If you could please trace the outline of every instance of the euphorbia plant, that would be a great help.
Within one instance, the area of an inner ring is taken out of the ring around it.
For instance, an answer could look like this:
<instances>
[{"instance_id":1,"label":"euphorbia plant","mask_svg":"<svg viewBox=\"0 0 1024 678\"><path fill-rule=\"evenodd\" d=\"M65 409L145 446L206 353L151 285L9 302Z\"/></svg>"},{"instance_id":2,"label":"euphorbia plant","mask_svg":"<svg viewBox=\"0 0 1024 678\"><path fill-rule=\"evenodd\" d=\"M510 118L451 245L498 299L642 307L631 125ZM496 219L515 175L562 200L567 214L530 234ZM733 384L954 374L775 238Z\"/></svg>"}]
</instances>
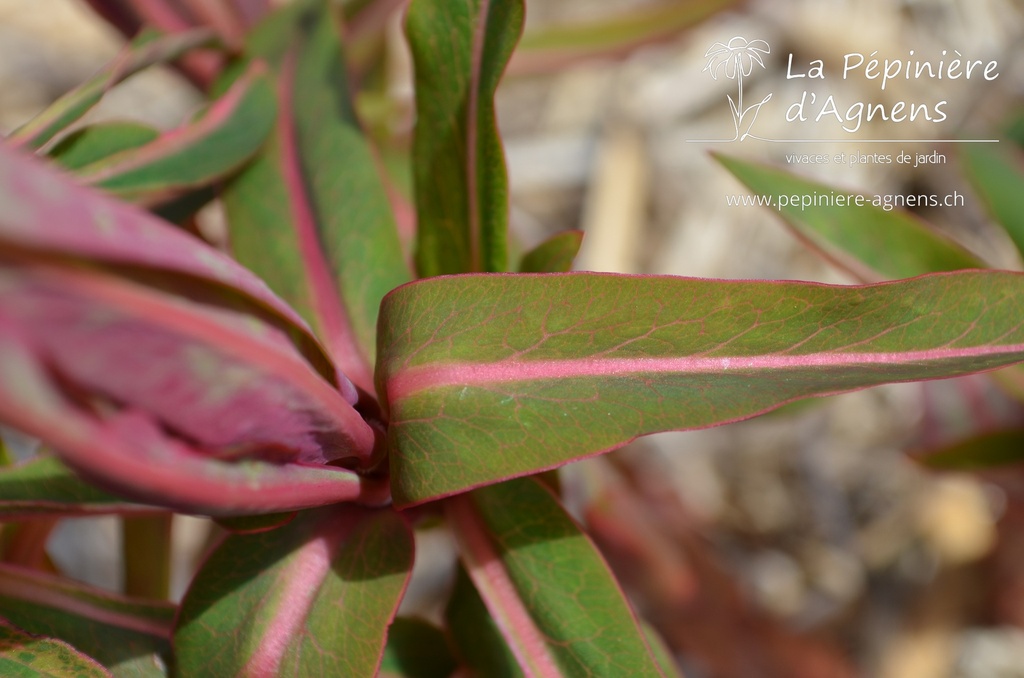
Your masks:
<instances>
[{"instance_id":1,"label":"euphorbia plant","mask_svg":"<svg viewBox=\"0 0 1024 678\"><path fill-rule=\"evenodd\" d=\"M118 25L133 30L147 17L171 35L142 34L113 67L10 136L0 155L0 420L43 441L47 453L0 472L0 511L20 523L5 529L7 565L0 565L0 661L11 676L60 665L83 675L452 675L670 675L675 671L644 632L587 533L562 509L557 491L531 476L617 447L654 431L707 427L751 417L794 400L891 382L954 376L1024 361L1024 276L1010 272L966 271L856 287L565 272L579 238L560 236L527 255L512 274L506 242L508 191L492 96L523 25L522 0L412 0L405 24L415 63L416 129L411 151L415 230L402 191L364 131L352 99L361 85L346 69L339 25L326 3L295 1L246 28L265 3L91 1ZM180 606L102 593L50 574L37 548L54 517L103 513L125 514L138 544L163 533L169 510L216 517L229 531L201 564ZM120 122L66 130L108 87L132 70L185 55L178 65L211 94L210 108L180 129L164 133ZM395 617L412 569L414 527L440 518L454 534L461 564L442 629ZM216 195L229 225L226 251L203 239L192 213ZM185 29L203 19L217 30Z\"/></svg>"}]
</instances>

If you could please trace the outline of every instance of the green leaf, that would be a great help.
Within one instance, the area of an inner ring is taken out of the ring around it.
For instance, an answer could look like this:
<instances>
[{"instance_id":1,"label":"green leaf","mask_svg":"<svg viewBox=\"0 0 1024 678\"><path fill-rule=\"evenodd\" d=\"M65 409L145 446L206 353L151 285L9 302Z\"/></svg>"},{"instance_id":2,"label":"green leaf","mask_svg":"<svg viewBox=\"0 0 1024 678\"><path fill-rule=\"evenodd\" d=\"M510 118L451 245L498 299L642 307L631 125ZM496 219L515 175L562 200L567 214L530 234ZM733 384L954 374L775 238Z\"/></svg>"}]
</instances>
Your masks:
<instances>
[{"instance_id":1,"label":"green leaf","mask_svg":"<svg viewBox=\"0 0 1024 678\"><path fill-rule=\"evenodd\" d=\"M928 273L976 268L987 268L986 264L962 247L906 211L875 205L872 198L801 178L769 166L716 155L717 160L757 196L767 196L773 199L772 207L799 238L832 263L861 280L873 282L884 279L906 278ZM842 196L845 204L832 204L834 196ZM803 206L800 201L822 202L827 197L823 204ZM782 197L790 203L779 207Z\"/></svg>"},{"instance_id":2,"label":"green leaf","mask_svg":"<svg viewBox=\"0 0 1024 678\"><path fill-rule=\"evenodd\" d=\"M65 642L49 638L41 638L19 631L0 619L0 675L12 678L95 678L110 677L110 673L94 660L76 650Z\"/></svg>"},{"instance_id":3,"label":"green leaf","mask_svg":"<svg viewBox=\"0 0 1024 678\"><path fill-rule=\"evenodd\" d=\"M992 216L1006 231L1020 252L1024 255L1024 163L1020 149L1005 144L965 144L961 151L961 161L965 172L971 184Z\"/></svg>"},{"instance_id":4,"label":"green leaf","mask_svg":"<svg viewBox=\"0 0 1024 678\"><path fill-rule=\"evenodd\" d=\"M1024 428L989 432L953 444L943 449L928 452L920 458L921 462L928 467L941 470L974 471L1024 462Z\"/></svg>"},{"instance_id":5,"label":"green leaf","mask_svg":"<svg viewBox=\"0 0 1024 678\"><path fill-rule=\"evenodd\" d=\"M553 236L523 256L518 271L525 273L562 273L571 270L575 257L578 253L582 243L583 231L566 231Z\"/></svg>"},{"instance_id":6,"label":"green leaf","mask_svg":"<svg viewBox=\"0 0 1024 678\"><path fill-rule=\"evenodd\" d=\"M166 677L166 661L170 654L170 630L176 608L170 604L133 600L75 583L70 580L12 566L0 565L0 607L3 617L21 629L35 635L57 638L66 642L98 661L118 678Z\"/></svg>"},{"instance_id":7,"label":"green leaf","mask_svg":"<svg viewBox=\"0 0 1024 678\"><path fill-rule=\"evenodd\" d=\"M505 271L508 267L506 237L508 214L508 191L506 166L494 110L494 92L523 28L523 0L471 0L463 3L444 0L413 0L406 14L406 29L415 64L416 122L413 155L418 234L416 261L421 277L473 271Z\"/></svg>"},{"instance_id":8,"label":"green leaf","mask_svg":"<svg viewBox=\"0 0 1024 678\"><path fill-rule=\"evenodd\" d=\"M458 667L448 647L447 640L443 632L425 621L417 619L399 618L390 626L387 643L380 669L380 678L449 678Z\"/></svg>"},{"instance_id":9,"label":"green leaf","mask_svg":"<svg viewBox=\"0 0 1024 678\"><path fill-rule=\"evenodd\" d=\"M371 677L375 675L385 646L386 633L405 589L412 563L412 534L402 518L391 509L373 512L342 506L304 512L287 526L267 533L228 536L209 558L193 582L183 602L174 637L178 668L182 676L274 675Z\"/></svg>"},{"instance_id":10,"label":"green leaf","mask_svg":"<svg viewBox=\"0 0 1024 678\"><path fill-rule=\"evenodd\" d=\"M237 170L257 152L273 127L276 113L274 93L263 66L255 63L234 83L230 89L193 122L165 134L145 145L120 151L77 169L76 174L84 182L103 189L126 201L146 205L159 204L190 190L208 185Z\"/></svg>"},{"instance_id":11,"label":"green leaf","mask_svg":"<svg viewBox=\"0 0 1024 678\"><path fill-rule=\"evenodd\" d=\"M563 509L549 490L533 479L523 479L495 485L449 501L447 514L453 526L462 559L472 580L525 673L532 676L623 675L636 676L662 676L633 613L598 550Z\"/></svg>"},{"instance_id":12,"label":"green leaf","mask_svg":"<svg viewBox=\"0 0 1024 678\"><path fill-rule=\"evenodd\" d=\"M71 516L153 512L161 509L130 503L123 499L100 490L82 480L57 458L48 456L33 459L20 464L0 469L0 519L6 520L23 519L38 516Z\"/></svg>"},{"instance_id":13,"label":"green leaf","mask_svg":"<svg viewBox=\"0 0 1024 678\"><path fill-rule=\"evenodd\" d=\"M620 447L637 436L660 431L700 428L745 419L803 397L832 394L884 383L958 376L1024 361L1024 274L974 271L931 275L911 280L856 287L790 282L723 281L585 273L534 275L470 275L420 281L396 290L383 301L378 387L390 407L389 441L393 494L398 505L405 506L512 477L529 474Z\"/></svg>"},{"instance_id":14,"label":"green leaf","mask_svg":"<svg viewBox=\"0 0 1024 678\"><path fill-rule=\"evenodd\" d=\"M235 257L266 280L314 326L344 373L365 389L371 389L375 331L380 301L389 290L408 281L410 276L373 151L363 133L351 104L338 30L323 2L302 1L278 11L250 37L249 54L267 61L276 72L279 114L277 129L256 161L227 186L224 196Z\"/></svg>"},{"instance_id":15,"label":"green leaf","mask_svg":"<svg viewBox=\"0 0 1024 678\"><path fill-rule=\"evenodd\" d=\"M147 32L137 38L106 68L91 79L62 96L49 107L10 135L7 141L16 145L23 144L34 149L40 148L82 116L100 101L107 90L131 76L153 65L172 61L194 48L211 44L215 39L215 34L209 29L195 29L168 36L162 36Z\"/></svg>"},{"instance_id":16,"label":"green leaf","mask_svg":"<svg viewBox=\"0 0 1024 678\"><path fill-rule=\"evenodd\" d=\"M520 678L524 675L517 662L464 568L460 567L457 572L454 588L445 612L446 622L450 631L457 655L462 663L476 675L491 678Z\"/></svg>"},{"instance_id":17,"label":"green leaf","mask_svg":"<svg viewBox=\"0 0 1024 678\"><path fill-rule=\"evenodd\" d=\"M93 125L77 130L68 135L47 154L65 168L74 171L123 151L139 148L157 139L160 135L159 131L147 125L133 122L107 122Z\"/></svg>"},{"instance_id":18,"label":"green leaf","mask_svg":"<svg viewBox=\"0 0 1024 678\"><path fill-rule=\"evenodd\" d=\"M581 60L625 53L640 46L671 37L738 3L737 0L664 0L659 3L639 6L613 16L590 21L561 25L544 26L525 33L510 67L516 73L546 71Z\"/></svg>"}]
</instances>

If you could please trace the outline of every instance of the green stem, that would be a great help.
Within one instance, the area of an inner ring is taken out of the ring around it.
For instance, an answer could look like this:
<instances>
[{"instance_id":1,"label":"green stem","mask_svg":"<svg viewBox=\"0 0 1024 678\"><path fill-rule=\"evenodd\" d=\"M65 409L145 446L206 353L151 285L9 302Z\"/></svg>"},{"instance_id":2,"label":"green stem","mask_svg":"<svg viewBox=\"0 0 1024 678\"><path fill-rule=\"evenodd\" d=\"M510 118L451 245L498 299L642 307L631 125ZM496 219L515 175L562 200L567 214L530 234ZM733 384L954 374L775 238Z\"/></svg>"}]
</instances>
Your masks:
<instances>
[{"instance_id":1,"label":"green stem","mask_svg":"<svg viewBox=\"0 0 1024 678\"><path fill-rule=\"evenodd\" d=\"M170 590L171 541L173 514L167 513L153 516L123 518L122 527L124 566L124 587L126 595L158 600L167 600Z\"/></svg>"}]
</instances>

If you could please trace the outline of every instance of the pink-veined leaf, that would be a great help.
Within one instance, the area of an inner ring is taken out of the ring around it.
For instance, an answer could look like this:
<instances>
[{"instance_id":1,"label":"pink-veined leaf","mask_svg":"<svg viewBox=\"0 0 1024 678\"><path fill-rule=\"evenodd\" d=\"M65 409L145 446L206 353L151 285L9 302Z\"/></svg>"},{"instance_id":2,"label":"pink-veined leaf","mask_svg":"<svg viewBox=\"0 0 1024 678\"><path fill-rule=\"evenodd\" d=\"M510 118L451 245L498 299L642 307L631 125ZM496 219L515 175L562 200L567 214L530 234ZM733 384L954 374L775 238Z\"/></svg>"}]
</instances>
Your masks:
<instances>
[{"instance_id":1,"label":"pink-veined leaf","mask_svg":"<svg viewBox=\"0 0 1024 678\"><path fill-rule=\"evenodd\" d=\"M141 36L123 50L113 63L91 79L62 96L53 104L14 132L8 137L7 142L16 145L25 145L32 148L40 148L95 106L110 88L132 75L153 65L170 61L192 49L210 43L215 35L207 29L195 29L175 35L161 36L148 33Z\"/></svg>"},{"instance_id":2,"label":"pink-veined leaf","mask_svg":"<svg viewBox=\"0 0 1024 678\"><path fill-rule=\"evenodd\" d=\"M406 586L412 565L413 545L411 531L401 516L392 510L371 511L339 506L306 512L286 526L268 533L228 536L202 566L183 601L174 636L177 663L182 675L259 676L297 675L320 676L376 676L390 625Z\"/></svg>"},{"instance_id":3,"label":"pink-veined leaf","mask_svg":"<svg viewBox=\"0 0 1024 678\"><path fill-rule=\"evenodd\" d=\"M325 462L354 455L369 464L377 435L336 390L313 371L281 333L250 316L230 313L96 272L37 264L0 266L0 419L50 444L76 470L122 495L148 502L213 514L267 513L354 499L376 504L387 500L382 488L343 469L323 466Z\"/></svg>"},{"instance_id":4,"label":"pink-veined leaf","mask_svg":"<svg viewBox=\"0 0 1024 678\"><path fill-rule=\"evenodd\" d=\"M323 0L302 0L279 10L249 37L248 54L267 61L276 74L279 114L277 128L258 159L228 185L222 195L227 209L233 252L237 259L261 276L315 327L341 370L366 391L371 391L377 317L382 296L410 278L377 163L346 93L348 85L337 27Z\"/></svg>"},{"instance_id":5,"label":"pink-veined leaf","mask_svg":"<svg viewBox=\"0 0 1024 678\"><path fill-rule=\"evenodd\" d=\"M530 478L497 484L448 501L446 513L458 540L460 554L468 573L525 675L540 678L587 675L662 676L634 615L598 550L545 486Z\"/></svg>"},{"instance_id":6,"label":"pink-veined leaf","mask_svg":"<svg viewBox=\"0 0 1024 678\"><path fill-rule=\"evenodd\" d=\"M408 505L546 469L617 448L640 435L666 430L700 428L745 419L803 397L840 393L883 383L952 377L1024 361L1024 274L974 271L932 275L906 281L847 287L812 283L735 281L581 273L538 275L465 275L420 281L397 289L383 301L378 390L390 410L389 443L393 491L397 505Z\"/></svg>"},{"instance_id":7,"label":"pink-veined leaf","mask_svg":"<svg viewBox=\"0 0 1024 678\"><path fill-rule=\"evenodd\" d=\"M176 227L135 208L75 184L67 177L35 159L0 146L0 252L78 260L116 268L122 275L138 277L159 286L180 287L187 294L197 294L208 300L215 300L230 308L240 308L284 329L309 361L326 378L336 383L349 400L355 402L355 392L347 378L338 374L300 316L270 290L261 279L229 257Z\"/></svg>"},{"instance_id":8,"label":"pink-veined leaf","mask_svg":"<svg viewBox=\"0 0 1024 678\"><path fill-rule=\"evenodd\" d=\"M258 63L252 65L223 96L214 102L197 120L162 135L148 144L114 153L74 171L79 180L105 190L123 200L147 206L162 203L187 191L208 185L239 169L262 145L273 126L276 110L273 91L264 67Z\"/></svg>"},{"instance_id":9,"label":"pink-veined leaf","mask_svg":"<svg viewBox=\"0 0 1024 678\"><path fill-rule=\"evenodd\" d=\"M524 19L523 0L472 0L468 2L449 2L445 0L412 0L406 15L406 29L414 60L417 121L413 149L413 163L418 230L416 262L421 277L476 271L504 271L508 269L506 236L508 216L507 171L494 108L494 92L521 33Z\"/></svg>"},{"instance_id":10,"label":"pink-veined leaf","mask_svg":"<svg viewBox=\"0 0 1024 678\"><path fill-rule=\"evenodd\" d=\"M799 177L777 168L715 154L717 160L757 196L768 196L774 200L771 207L798 238L837 267L863 282L877 282L884 279L908 278L929 273L987 267L982 260L923 221L903 209L875 205L873 197L839 189ZM804 204L800 201L839 195L847 201L843 204ZM777 207L783 197L790 203Z\"/></svg>"},{"instance_id":11,"label":"pink-veined leaf","mask_svg":"<svg viewBox=\"0 0 1024 678\"><path fill-rule=\"evenodd\" d=\"M15 628L0 618L0 674L9 678L39 678L73 676L77 678L110 678L111 674L101 665L91 658L77 650L64 641L31 635Z\"/></svg>"},{"instance_id":12,"label":"pink-veined leaf","mask_svg":"<svg viewBox=\"0 0 1024 678\"><path fill-rule=\"evenodd\" d=\"M108 669L115 678L155 678L167 676L167 660L170 654L171 629L176 607L168 603L135 600L79 584L67 579L0 563L0 608L3 617L20 629L35 635L59 639L91 657Z\"/></svg>"},{"instance_id":13,"label":"pink-veined leaf","mask_svg":"<svg viewBox=\"0 0 1024 678\"><path fill-rule=\"evenodd\" d=\"M664 0L663 2L636 7L611 17L565 25L546 26L525 33L520 45L509 66L510 73L515 75L551 71L579 61L621 55L648 44L669 39L683 31L736 4L738 0Z\"/></svg>"},{"instance_id":14,"label":"pink-veined leaf","mask_svg":"<svg viewBox=\"0 0 1024 678\"><path fill-rule=\"evenodd\" d=\"M461 664L474 675L498 678L522 678L524 674L464 568L460 566L457 570L452 592L445 610L445 620L455 654Z\"/></svg>"}]
</instances>

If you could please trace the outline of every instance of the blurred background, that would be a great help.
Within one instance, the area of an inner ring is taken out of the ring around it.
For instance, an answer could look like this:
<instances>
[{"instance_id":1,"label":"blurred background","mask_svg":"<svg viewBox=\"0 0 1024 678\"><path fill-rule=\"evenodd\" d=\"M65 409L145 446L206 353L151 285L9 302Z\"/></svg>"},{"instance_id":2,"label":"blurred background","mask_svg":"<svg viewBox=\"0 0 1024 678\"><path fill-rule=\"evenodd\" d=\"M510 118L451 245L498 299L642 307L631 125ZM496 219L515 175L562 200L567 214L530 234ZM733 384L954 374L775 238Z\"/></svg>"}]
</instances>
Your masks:
<instances>
[{"instance_id":1,"label":"blurred background","mask_svg":"<svg viewBox=\"0 0 1024 678\"><path fill-rule=\"evenodd\" d=\"M708 153L709 149L776 164L833 186L869 194L967 193L963 207L922 210L919 214L997 267L1022 269L1014 249L970 193L953 143L838 144L827 140L996 138L1024 103L1024 3L1014 0L527 0L527 34L497 97L511 178L513 229L523 250L564 229L586 231L578 269L731 278L780 278L855 283L807 250L767 208L728 206L727 196L747 193ZM695 678L877 676L885 678L1024 678L1024 474L1012 467L985 475L935 473L914 460L923 452L981 431L1024 423L1024 409L982 376L953 381L889 386L800 404L758 419L717 429L652 436L612 455L569 467L561 474L566 502L592 532L641 613L663 636L688 675ZM7 133L115 56L123 39L77 0L0 0L0 133ZM943 125L867 123L854 135L825 123L793 126L785 121L784 108L800 98L808 80L786 78L788 55L802 68L821 58L829 77L817 86L841 102L949 101ZM877 51L884 58L935 57L944 50L1000 64L996 80L894 80L882 92L877 81L841 77L844 54ZM167 128L181 123L201 102L190 86L173 72L146 72L105 98L98 116L139 119ZM118 533L113 521L77 520L63 523L50 546L54 561L74 576L115 590L120 584ZM727 144L693 142L734 136L728 98L737 92L738 80L706 71L708 48L737 36L771 45L742 83L748 107L772 93L751 130L766 139L820 139L818 144L770 143L753 139ZM411 132L411 75L396 10L384 29L388 68L382 89L391 103L379 124L400 141ZM892 163L785 165L786 153L900 153L941 153L947 162L920 166ZM406 609L430 616L438 608L428 583L450 576L443 533L419 535L435 557L422 564L423 594L413 591ZM188 580L189 563L205 540L204 522L181 519L177 594ZM363 107L369 116L380 107L368 98Z\"/></svg>"}]
</instances>

